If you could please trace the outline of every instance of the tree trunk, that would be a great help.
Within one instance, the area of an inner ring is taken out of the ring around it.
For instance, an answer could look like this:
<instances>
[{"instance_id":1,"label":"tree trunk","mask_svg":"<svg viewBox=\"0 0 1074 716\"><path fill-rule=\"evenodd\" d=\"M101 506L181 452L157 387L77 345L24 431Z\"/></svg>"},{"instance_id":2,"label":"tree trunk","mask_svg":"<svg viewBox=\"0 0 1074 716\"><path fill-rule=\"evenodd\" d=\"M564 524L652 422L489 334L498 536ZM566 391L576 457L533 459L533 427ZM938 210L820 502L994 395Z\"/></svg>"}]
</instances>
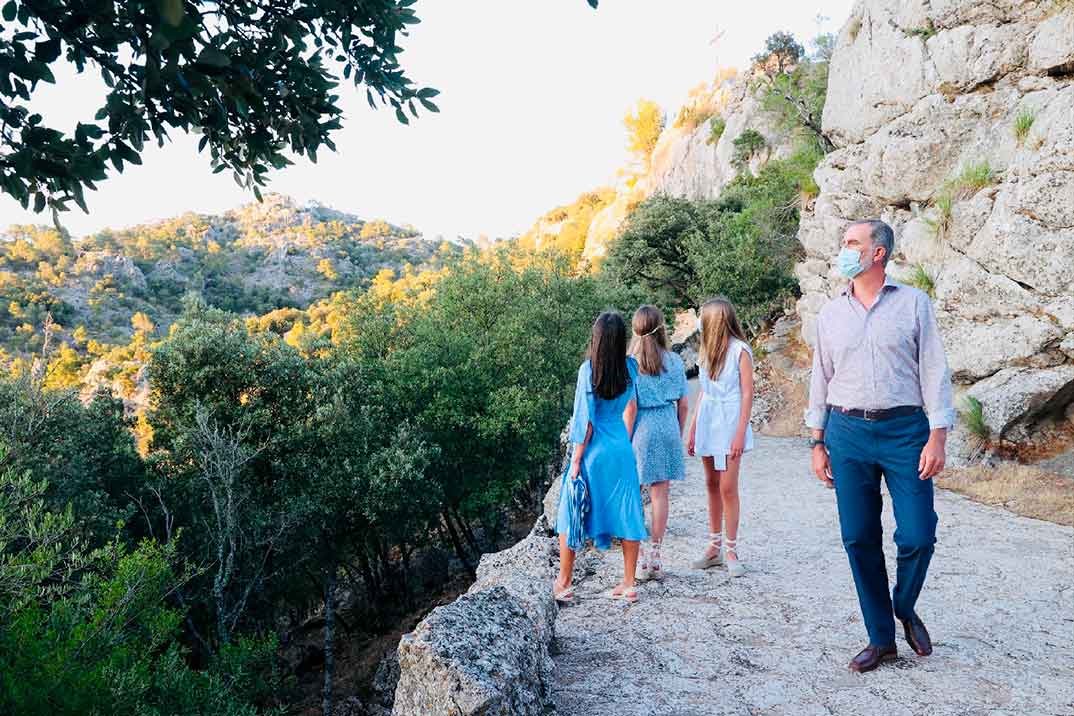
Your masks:
<instances>
[{"instance_id":1,"label":"tree trunk","mask_svg":"<svg viewBox=\"0 0 1074 716\"><path fill-rule=\"evenodd\" d=\"M322 716L331 716L333 708L334 637L335 623L335 607L334 603L337 579L335 563L332 559L325 577L324 588L325 619L324 628L324 678Z\"/></svg>"},{"instance_id":2,"label":"tree trunk","mask_svg":"<svg viewBox=\"0 0 1074 716\"><path fill-rule=\"evenodd\" d=\"M442 517L451 542L456 554L464 566L467 572L472 578L476 576L476 572L467 553L451 520L450 515L447 511L443 511Z\"/></svg>"}]
</instances>

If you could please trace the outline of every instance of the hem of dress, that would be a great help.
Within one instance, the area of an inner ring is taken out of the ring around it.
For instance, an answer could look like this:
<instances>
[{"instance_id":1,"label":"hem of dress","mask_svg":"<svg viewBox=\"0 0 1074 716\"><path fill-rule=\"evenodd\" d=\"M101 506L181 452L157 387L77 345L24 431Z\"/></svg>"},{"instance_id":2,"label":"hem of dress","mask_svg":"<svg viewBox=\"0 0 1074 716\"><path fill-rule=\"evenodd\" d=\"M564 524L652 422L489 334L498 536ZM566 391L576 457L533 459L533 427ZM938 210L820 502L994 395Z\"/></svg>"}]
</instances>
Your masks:
<instances>
[{"instance_id":1,"label":"hem of dress","mask_svg":"<svg viewBox=\"0 0 1074 716\"><path fill-rule=\"evenodd\" d=\"M657 480L648 481L644 480L640 480L641 485L650 485L658 483L667 481L671 482L678 481L683 481L685 478L685 476L678 476L674 477L670 477Z\"/></svg>"}]
</instances>

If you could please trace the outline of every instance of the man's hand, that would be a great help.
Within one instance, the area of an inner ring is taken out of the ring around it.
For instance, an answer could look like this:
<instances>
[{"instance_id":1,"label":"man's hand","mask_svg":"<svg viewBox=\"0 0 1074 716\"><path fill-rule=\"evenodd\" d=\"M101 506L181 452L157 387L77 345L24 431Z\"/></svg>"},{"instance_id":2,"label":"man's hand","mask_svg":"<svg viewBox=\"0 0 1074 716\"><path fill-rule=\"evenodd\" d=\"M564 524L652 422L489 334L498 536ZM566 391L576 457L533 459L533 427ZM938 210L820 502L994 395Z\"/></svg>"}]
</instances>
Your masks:
<instances>
[{"instance_id":1,"label":"man's hand","mask_svg":"<svg viewBox=\"0 0 1074 716\"><path fill-rule=\"evenodd\" d=\"M946 430L942 429L932 430L928 441L922 450L919 461L919 479L924 480L930 479L942 471L945 465L945 452Z\"/></svg>"},{"instance_id":2,"label":"man's hand","mask_svg":"<svg viewBox=\"0 0 1074 716\"><path fill-rule=\"evenodd\" d=\"M830 458L826 448L822 445L816 445L812 450L812 466L814 473L817 477L827 488L834 488L830 463Z\"/></svg>"}]
</instances>

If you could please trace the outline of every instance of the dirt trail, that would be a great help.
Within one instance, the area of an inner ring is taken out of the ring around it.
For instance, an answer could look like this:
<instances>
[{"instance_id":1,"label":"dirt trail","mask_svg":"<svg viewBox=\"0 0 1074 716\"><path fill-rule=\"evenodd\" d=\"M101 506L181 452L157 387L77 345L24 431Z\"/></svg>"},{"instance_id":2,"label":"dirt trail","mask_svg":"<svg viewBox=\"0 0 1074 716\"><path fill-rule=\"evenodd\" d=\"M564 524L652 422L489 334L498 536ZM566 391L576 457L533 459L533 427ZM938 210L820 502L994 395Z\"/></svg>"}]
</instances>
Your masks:
<instances>
[{"instance_id":1,"label":"dirt trail","mask_svg":"<svg viewBox=\"0 0 1074 716\"><path fill-rule=\"evenodd\" d=\"M687 480L673 487L670 527L665 543L666 580L642 586L640 602L629 607L600 597L620 578L622 563L618 550L601 557L583 554L578 604L561 610L556 626L557 712L562 716L686 716L782 714L1008 716L1074 716L1074 529L1018 516L938 490L939 542L918 610L934 636L935 653L926 659L915 656L900 638L900 659L868 675L850 674L844 666L866 641L846 557L840 542L834 498L808 471L808 450L800 439L758 438L756 450L746 455L741 483L743 505L742 556L752 570L742 579L730 580L725 570L696 571L687 565L706 545L707 533L703 478L699 461L689 459ZM893 520L885 494L885 534L889 573L894 576Z\"/></svg>"}]
</instances>

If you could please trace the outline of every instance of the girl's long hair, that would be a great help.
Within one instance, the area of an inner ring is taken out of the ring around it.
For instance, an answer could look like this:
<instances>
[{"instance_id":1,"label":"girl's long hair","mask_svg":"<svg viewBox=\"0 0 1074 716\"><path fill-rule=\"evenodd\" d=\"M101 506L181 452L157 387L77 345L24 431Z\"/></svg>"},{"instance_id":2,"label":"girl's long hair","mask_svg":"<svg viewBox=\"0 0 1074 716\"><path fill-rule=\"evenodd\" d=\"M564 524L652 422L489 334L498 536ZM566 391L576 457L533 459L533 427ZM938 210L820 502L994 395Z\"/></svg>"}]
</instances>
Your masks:
<instances>
[{"instance_id":1,"label":"girl's long hair","mask_svg":"<svg viewBox=\"0 0 1074 716\"><path fill-rule=\"evenodd\" d=\"M722 372L732 337L748 343L733 306L728 299L719 296L705 302L700 309L701 328L702 329L700 359L711 380L716 380Z\"/></svg>"},{"instance_id":2,"label":"girl's long hair","mask_svg":"<svg viewBox=\"0 0 1074 716\"><path fill-rule=\"evenodd\" d=\"M660 375L664 369L664 353L669 350L668 340L664 315L656 306L646 304L639 307L633 315L632 324L633 338L628 352L638 360L641 372L647 375Z\"/></svg>"},{"instance_id":3,"label":"girl's long hair","mask_svg":"<svg viewBox=\"0 0 1074 716\"><path fill-rule=\"evenodd\" d=\"M593 324L588 354L592 369L592 382L595 394L604 399L614 399L626 390L629 382L629 377L626 361L626 325L621 315L613 310L601 313Z\"/></svg>"}]
</instances>

